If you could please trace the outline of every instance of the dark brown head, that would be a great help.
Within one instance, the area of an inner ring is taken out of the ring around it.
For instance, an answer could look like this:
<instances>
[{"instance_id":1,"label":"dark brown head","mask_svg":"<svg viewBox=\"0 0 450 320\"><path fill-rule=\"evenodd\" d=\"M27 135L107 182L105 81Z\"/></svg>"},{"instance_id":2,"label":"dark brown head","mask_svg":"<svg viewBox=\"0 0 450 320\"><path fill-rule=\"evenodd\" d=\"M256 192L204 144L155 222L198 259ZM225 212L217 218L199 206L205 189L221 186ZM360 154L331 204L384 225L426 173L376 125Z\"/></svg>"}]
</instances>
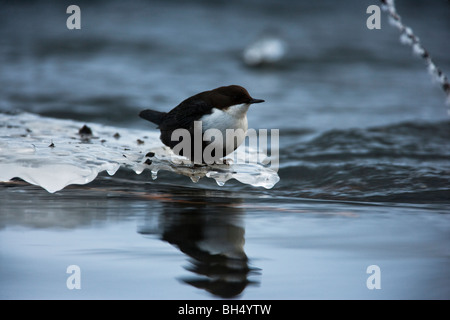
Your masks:
<instances>
[{"instance_id":1,"label":"dark brown head","mask_svg":"<svg viewBox=\"0 0 450 320\"><path fill-rule=\"evenodd\" d=\"M260 99L255 99L251 97L246 89L240 86L236 85L231 85L229 86L223 86L207 92L207 98L212 105L217 108L222 109L227 108L231 106L243 104L250 104L261 103L265 101Z\"/></svg>"}]
</instances>

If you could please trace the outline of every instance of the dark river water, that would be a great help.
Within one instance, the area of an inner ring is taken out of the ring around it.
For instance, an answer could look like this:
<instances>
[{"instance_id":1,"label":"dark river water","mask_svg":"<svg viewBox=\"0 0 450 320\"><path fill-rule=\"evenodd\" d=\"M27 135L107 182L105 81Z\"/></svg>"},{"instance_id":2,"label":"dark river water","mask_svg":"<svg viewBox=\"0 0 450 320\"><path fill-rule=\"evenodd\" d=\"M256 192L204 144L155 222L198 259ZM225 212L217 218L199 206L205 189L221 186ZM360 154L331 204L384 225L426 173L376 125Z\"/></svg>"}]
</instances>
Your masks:
<instances>
[{"instance_id":1,"label":"dark river water","mask_svg":"<svg viewBox=\"0 0 450 320\"><path fill-rule=\"evenodd\" d=\"M246 87L252 96L267 101L250 108L248 115L250 129L279 129L279 181L270 190L231 180L221 187L208 178L194 183L187 177L164 171L153 181L148 170L140 175L125 167L112 176L103 172L89 184L71 185L53 194L19 179L0 183L0 298L5 299L434 299L450 299L450 106L445 104L445 94L431 78L423 61L399 41L399 32L389 24L385 13L381 11L381 29L368 30L366 8L378 1L267 1L177 1L24 1L16 2L0 1L0 130L0 168L7 169L8 147L21 137L8 135L6 119L12 114L30 113L56 121L64 119L110 126L119 130L145 130L155 135L157 127L137 117L140 110L150 108L166 112L191 95L225 85L236 84ZM441 0L399 1L395 3L404 23L412 29L442 71L450 74L450 2ZM242 54L251 43L269 36L285 46L282 58L275 63L259 66L246 65ZM66 8L73 3L81 8L81 30L68 30ZM67 267L79 266L81 288L69 290ZM374 275L381 288L369 289ZM378 266L376 275L368 272L368 266ZM51 174L51 168L41 174Z\"/></svg>"}]
</instances>

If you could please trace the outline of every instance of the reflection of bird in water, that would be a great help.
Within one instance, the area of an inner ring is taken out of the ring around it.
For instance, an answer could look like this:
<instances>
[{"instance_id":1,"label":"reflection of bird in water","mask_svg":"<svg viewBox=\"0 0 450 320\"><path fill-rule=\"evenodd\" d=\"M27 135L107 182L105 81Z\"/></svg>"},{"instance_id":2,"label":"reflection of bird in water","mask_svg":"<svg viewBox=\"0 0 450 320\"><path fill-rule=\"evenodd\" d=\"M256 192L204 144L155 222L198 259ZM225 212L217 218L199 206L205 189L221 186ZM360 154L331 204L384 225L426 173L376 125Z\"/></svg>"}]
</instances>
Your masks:
<instances>
[{"instance_id":1,"label":"reflection of bird in water","mask_svg":"<svg viewBox=\"0 0 450 320\"><path fill-rule=\"evenodd\" d=\"M249 280L248 276L255 273L257 269L249 267L248 259L244 251L244 228L240 225L241 221L237 212L241 209L226 207L218 207L216 211L212 205L197 205L182 208L178 205L167 207L160 217L161 219L159 229L162 239L176 246L184 253L190 257L190 264L186 269L198 275L181 279L182 281L195 287L203 289L215 295L225 298L235 297L244 291L247 285L254 282ZM139 232L143 234L155 233L143 227Z\"/></svg>"}]
</instances>

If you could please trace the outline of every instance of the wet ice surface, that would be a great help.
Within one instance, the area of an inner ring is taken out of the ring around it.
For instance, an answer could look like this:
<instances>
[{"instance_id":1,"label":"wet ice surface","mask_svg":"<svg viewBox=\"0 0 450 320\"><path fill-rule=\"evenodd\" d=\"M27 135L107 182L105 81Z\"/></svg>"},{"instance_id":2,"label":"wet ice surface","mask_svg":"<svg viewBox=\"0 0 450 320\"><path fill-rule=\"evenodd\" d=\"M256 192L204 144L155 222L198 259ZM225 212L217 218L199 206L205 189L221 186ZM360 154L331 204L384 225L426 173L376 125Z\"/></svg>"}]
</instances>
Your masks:
<instances>
[{"instance_id":1,"label":"wet ice surface","mask_svg":"<svg viewBox=\"0 0 450 320\"><path fill-rule=\"evenodd\" d=\"M52 193L58 191L71 184L87 184L96 178L99 173L104 171L113 176L120 167L129 168L139 174L146 169L151 170L153 179L157 178L158 171L165 170L188 176L195 182L204 177L215 179L219 185L224 185L226 181L233 178L246 184L271 188L280 180L277 173L261 164L240 162L245 158L245 149L236 150L236 162L228 165L195 166L175 155L167 148L163 147L157 131L132 130L91 123L85 128L85 123L67 120L57 120L30 114L8 115L0 113L0 177L0 181L8 181L13 178L20 178L28 182L42 187ZM257 157L259 153L250 151L249 157Z\"/></svg>"}]
</instances>

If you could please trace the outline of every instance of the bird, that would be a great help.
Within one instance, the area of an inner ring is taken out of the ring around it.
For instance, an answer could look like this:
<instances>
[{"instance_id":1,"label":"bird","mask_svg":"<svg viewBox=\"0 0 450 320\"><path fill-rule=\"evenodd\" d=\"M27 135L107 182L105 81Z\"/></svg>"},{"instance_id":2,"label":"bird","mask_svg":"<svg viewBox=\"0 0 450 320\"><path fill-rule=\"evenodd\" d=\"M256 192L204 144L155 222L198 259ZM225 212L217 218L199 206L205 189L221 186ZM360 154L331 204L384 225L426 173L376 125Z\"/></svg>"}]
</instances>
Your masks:
<instances>
[{"instance_id":1,"label":"bird","mask_svg":"<svg viewBox=\"0 0 450 320\"><path fill-rule=\"evenodd\" d=\"M176 154L188 158L195 163L210 164L218 161L238 148L244 140L248 127L247 112L252 104L258 104L266 101L252 98L244 87L238 85L220 86L215 89L198 93L184 100L169 112L164 112L148 109L139 112L140 117L157 125L161 132L160 140ZM174 139L173 135L183 129L182 133L188 133L189 137L184 141L186 135L182 135L184 140ZM215 129L214 140L205 134L210 129ZM229 129L233 130L233 135L228 135L231 139L226 139ZM184 143L185 148L180 148L179 143ZM198 132L202 136L198 140ZM207 149L212 154L206 154Z\"/></svg>"}]
</instances>

